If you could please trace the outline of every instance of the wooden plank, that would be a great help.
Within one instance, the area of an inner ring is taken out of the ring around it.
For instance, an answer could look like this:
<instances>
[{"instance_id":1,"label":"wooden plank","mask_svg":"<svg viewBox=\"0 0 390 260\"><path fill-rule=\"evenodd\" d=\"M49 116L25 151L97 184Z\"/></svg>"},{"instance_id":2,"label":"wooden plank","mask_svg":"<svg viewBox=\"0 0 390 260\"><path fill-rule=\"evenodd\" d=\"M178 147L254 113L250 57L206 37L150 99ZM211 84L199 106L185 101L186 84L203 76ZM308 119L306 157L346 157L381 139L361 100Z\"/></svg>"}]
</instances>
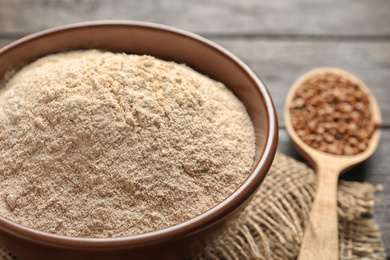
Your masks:
<instances>
[{"instance_id":1,"label":"wooden plank","mask_svg":"<svg viewBox=\"0 0 390 260\"><path fill-rule=\"evenodd\" d=\"M7 44L13 40L14 39L6 38L0 38L0 47L1 47Z\"/></svg>"},{"instance_id":2,"label":"wooden plank","mask_svg":"<svg viewBox=\"0 0 390 260\"><path fill-rule=\"evenodd\" d=\"M386 42L360 42L316 41L295 41L252 39L226 39L216 38L210 38L234 53L249 65L259 76L266 84L273 98L278 113L280 125L283 126L283 108L285 99L288 91L293 82L300 76L307 71L322 66L332 66L344 69L354 74L362 80L370 89L378 101L382 114L384 126L390 126L390 93L389 89L390 75L390 41Z\"/></svg>"},{"instance_id":3,"label":"wooden plank","mask_svg":"<svg viewBox=\"0 0 390 260\"><path fill-rule=\"evenodd\" d=\"M382 133L382 137L376 153L367 160L341 176L341 179L344 179L352 181L363 181L371 183L375 186L380 185L386 189L377 193L376 195L381 201L375 204L374 209L375 212L374 219L378 225L381 231L384 244L387 250L387 255L390 256L390 188L390 176L388 173L389 165L388 154L390 154L390 129L384 129ZM297 153L292 144L285 129L281 128L279 132L279 139L278 152L288 155L302 162L306 163L306 161Z\"/></svg>"},{"instance_id":4,"label":"wooden plank","mask_svg":"<svg viewBox=\"0 0 390 260\"><path fill-rule=\"evenodd\" d=\"M234 34L293 35L311 35L390 36L390 2L386 0L345 0L341 1L337 0L320 1L304 0L292 1L288 0L268 1L246 0L239 1L233 0L205 0L197 1L163 0L128 1L115 0L109 1L87 0L0 0L0 32L10 34L23 34L58 25L89 20L106 19L125 19L155 22L173 26L203 34Z\"/></svg>"}]
</instances>

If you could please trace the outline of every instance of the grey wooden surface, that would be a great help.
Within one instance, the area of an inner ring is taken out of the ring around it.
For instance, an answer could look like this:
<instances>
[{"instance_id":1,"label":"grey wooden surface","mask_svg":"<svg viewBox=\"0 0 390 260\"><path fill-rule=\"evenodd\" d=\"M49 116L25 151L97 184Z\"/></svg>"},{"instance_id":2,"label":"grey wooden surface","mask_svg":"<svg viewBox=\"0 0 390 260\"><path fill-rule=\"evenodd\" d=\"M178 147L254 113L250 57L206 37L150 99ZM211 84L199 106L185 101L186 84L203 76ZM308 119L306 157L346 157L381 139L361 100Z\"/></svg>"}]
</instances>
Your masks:
<instances>
[{"instance_id":1,"label":"grey wooden surface","mask_svg":"<svg viewBox=\"0 0 390 260\"><path fill-rule=\"evenodd\" d=\"M268 87L278 112L280 125L280 140L278 150L299 160L304 161L293 148L284 127L282 110L288 89L295 79L308 70L322 66L334 66L347 70L361 78L369 87L378 100L382 113L383 120L381 141L377 151L370 159L346 173L342 178L358 181L366 181L376 185L382 185L384 190L376 195L383 201L376 204L374 217L381 229L388 256L390 256L390 119L390 0L323 0L319 1L307 0L270 0L266 1L252 0L192 0L188 1L180 0L109 1L93 0L0 0L0 46L32 32L59 25L83 21L113 19L139 20L165 24L197 33L216 42L230 50L247 63L261 77Z\"/></svg>"}]
</instances>

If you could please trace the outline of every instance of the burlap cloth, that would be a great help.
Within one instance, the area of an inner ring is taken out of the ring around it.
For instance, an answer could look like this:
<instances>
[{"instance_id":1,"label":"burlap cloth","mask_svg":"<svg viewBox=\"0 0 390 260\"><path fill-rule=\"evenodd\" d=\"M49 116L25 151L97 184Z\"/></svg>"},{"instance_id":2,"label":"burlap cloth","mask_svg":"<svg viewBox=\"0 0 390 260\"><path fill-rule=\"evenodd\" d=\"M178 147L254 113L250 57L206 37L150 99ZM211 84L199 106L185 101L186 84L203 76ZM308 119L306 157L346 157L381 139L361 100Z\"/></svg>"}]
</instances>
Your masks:
<instances>
[{"instance_id":1,"label":"burlap cloth","mask_svg":"<svg viewBox=\"0 0 390 260\"><path fill-rule=\"evenodd\" d=\"M314 194L316 187L316 175L309 167L293 159L281 154L277 154L270 171L261 188L245 211L237 221L216 241L203 250L194 260L215 259L296 259ZM380 188L367 183L351 182L340 180L339 185L338 202L340 255L340 259L385 259L385 250L378 227L371 217L373 213L373 206L377 200L374 195ZM0 258L9 260L17 259L0 248Z\"/></svg>"}]
</instances>

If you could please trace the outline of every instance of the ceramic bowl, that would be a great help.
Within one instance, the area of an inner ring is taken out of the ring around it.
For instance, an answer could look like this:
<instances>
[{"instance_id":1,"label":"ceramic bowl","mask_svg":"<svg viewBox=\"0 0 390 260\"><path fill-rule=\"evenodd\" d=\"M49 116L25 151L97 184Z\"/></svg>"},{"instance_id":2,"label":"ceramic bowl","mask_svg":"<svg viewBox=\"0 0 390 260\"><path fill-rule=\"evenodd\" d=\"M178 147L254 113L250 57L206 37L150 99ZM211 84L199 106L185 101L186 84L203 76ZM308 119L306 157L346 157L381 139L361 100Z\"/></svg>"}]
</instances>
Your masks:
<instances>
[{"instance_id":1,"label":"ceramic bowl","mask_svg":"<svg viewBox=\"0 0 390 260\"><path fill-rule=\"evenodd\" d=\"M152 259L185 259L195 254L206 245L216 239L242 212L262 183L270 167L276 152L278 137L278 122L273 102L265 85L245 63L226 49L198 35L178 29L162 25L135 21L95 21L61 26L34 33L10 43L0 49L0 82L5 80L12 72L44 55L70 50L94 48L132 54L147 54L162 59L186 64L199 72L223 83L244 103L254 125L256 137L256 153L253 168L247 179L231 196L210 210L190 220L165 229L133 236L112 238L81 238L61 236L35 230L0 217L0 245L22 259Z\"/></svg>"}]
</instances>

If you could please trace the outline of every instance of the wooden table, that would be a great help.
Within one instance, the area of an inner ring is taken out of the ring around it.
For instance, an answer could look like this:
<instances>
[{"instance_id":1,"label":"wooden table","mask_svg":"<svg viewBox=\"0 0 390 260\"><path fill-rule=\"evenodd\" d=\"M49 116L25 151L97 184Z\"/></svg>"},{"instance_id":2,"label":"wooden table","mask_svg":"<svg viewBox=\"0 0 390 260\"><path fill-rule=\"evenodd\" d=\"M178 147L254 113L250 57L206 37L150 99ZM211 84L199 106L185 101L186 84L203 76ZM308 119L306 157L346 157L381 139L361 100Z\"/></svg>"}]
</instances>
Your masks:
<instances>
[{"instance_id":1,"label":"wooden table","mask_svg":"<svg viewBox=\"0 0 390 260\"><path fill-rule=\"evenodd\" d=\"M390 72L390 0L331 0L325 1L299 0L293 1L287 0L267 1L245 0L201 0L197 1L167 0L126 1L114 0L109 1L93 0L0 0L0 46L32 32L63 24L91 20L114 19L140 20L165 24L197 33L216 42L230 50L247 63L263 80L269 88L279 115L280 129L279 152L287 154L299 160L303 160L293 148L284 127L282 110L288 89L295 79L308 70L321 66L334 66L347 70L361 78L369 87L378 100L382 113L383 120L381 141L377 151L370 159L353 169L342 177L351 180L364 181L383 186L384 190L376 195L383 200L375 205L375 218L381 229L388 256L390 256Z\"/></svg>"}]
</instances>

